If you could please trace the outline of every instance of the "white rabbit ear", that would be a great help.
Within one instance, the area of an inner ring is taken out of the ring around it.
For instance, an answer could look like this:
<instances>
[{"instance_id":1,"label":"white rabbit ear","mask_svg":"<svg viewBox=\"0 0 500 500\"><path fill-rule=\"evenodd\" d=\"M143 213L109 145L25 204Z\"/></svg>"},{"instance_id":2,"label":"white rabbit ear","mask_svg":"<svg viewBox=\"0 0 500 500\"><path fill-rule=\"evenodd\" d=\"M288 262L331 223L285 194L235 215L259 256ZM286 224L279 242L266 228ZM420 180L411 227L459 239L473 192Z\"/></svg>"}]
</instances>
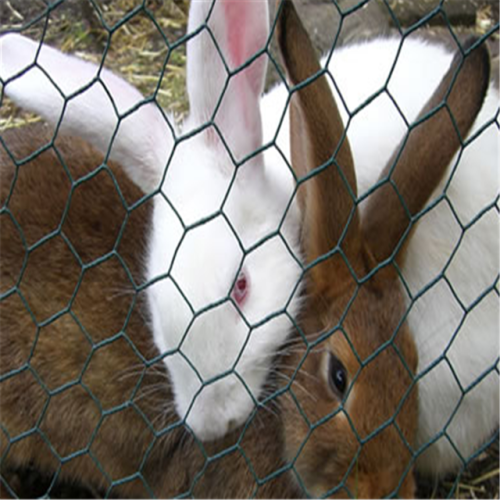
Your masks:
<instances>
[{"instance_id":1,"label":"white rabbit ear","mask_svg":"<svg viewBox=\"0 0 500 500\"><path fill-rule=\"evenodd\" d=\"M267 54L261 54L251 64L229 78L230 73L267 47L269 31L268 0L192 0L188 26L188 33L204 28L188 42L187 53L187 86L191 109L191 116L196 125L201 125L213 119L237 162L254 151L262 145L262 126L260 110L260 98L263 88L267 65ZM211 132L205 135L209 141L217 142L217 134Z\"/></svg>"},{"instance_id":2,"label":"white rabbit ear","mask_svg":"<svg viewBox=\"0 0 500 500\"><path fill-rule=\"evenodd\" d=\"M118 128L110 153L110 158L120 162L131 179L147 193L158 187L163 169L170 153L172 141L172 133L166 120L154 103L143 103L120 121L120 117L143 102L144 98L138 90L111 72L94 64L65 54L46 45L17 34L8 34L0 37L0 78L5 85L4 92L21 108L37 113L54 125L60 124L61 132L82 137L102 152L107 153L113 136Z\"/></svg>"}]
</instances>

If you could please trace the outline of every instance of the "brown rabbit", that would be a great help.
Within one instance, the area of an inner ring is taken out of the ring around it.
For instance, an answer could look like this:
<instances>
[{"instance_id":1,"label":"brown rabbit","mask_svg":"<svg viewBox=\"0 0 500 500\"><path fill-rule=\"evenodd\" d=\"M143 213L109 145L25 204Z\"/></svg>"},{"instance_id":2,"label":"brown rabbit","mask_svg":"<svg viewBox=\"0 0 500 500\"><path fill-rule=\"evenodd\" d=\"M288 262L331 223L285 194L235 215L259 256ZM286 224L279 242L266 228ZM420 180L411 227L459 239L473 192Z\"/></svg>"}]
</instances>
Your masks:
<instances>
[{"instance_id":1,"label":"brown rabbit","mask_svg":"<svg viewBox=\"0 0 500 500\"><path fill-rule=\"evenodd\" d=\"M287 373L296 377L283 401L283 414L286 458L293 463L297 476L310 494L316 497L325 495L373 498L396 494L403 497L415 497L415 487L412 469L417 456L415 447L418 395L416 382L417 352L406 321L407 305L398 267L391 256L397 253L398 261L403 258L412 227L411 218L423 209L470 129L482 105L489 84L489 56L483 45L464 58L459 52L435 92L420 113L406 140L395 150L380 178L381 186L359 207L355 169L345 130L326 77L322 72L309 39L289 0L283 0L281 21L277 26L279 44L289 81L294 86L290 106L292 164L299 182L298 194L303 210L303 240L305 244L309 280L307 288L308 306L302 325L303 334L286 364L299 367ZM301 350L304 358L296 365Z\"/></svg>"},{"instance_id":2,"label":"brown rabbit","mask_svg":"<svg viewBox=\"0 0 500 500\"><path fill-rule=\"evenodd\" d=\"M409 224L407 218L395 219L398 197L376 191L367 203L373 204L362 223L355 204L356 180L349 148L333 97L323 76L294 94L291 107L292 165L300 178L330 159L340 141L344 139L336 159L350 187L349 191L335 164L300 182L298 193L304 216L303 243L308 262L307 301L301 326L303 336L276 361L277 375L294 380L278 401L280 407L261 408L249 424L214 443L203 445L189 435L171 409L172 396L165 370L152 341L142 306L142 258L150 208L142 193L115 164L99 168L103 158L79 139L58 139L55 146L15 166L12 157L23 158L32 153L34 144L50 140L39 125L2 136L9 149L0 159L2 181L1 280L2 287L0 352L1 382L2 454L5 464L25 465L31 462L44 471L109 490L110 494L138 496L177 496L185 493L208 497L289 497L299 495L301 483L310 494L380 496L396 492L401 496L414 496L412 447L416 431L417 395L413 377L418 357L404 321L405 306L397 272L391 264L373 272L376 263L392 253ZM445 141L441 158L410 166L410 153L429 133L440 145L444 137L455 137L446 111L440 111L413 131L394 170L396 183L413 214L426 202L399 180L412 174L429 182L429 194L441 174L427 181L428 171L439 167L459 146L458 140ZM290 2L284 2L278 28L283 59L292 83L297 84L320 70L308 38ZM475 74L488 75L483 51L467 59L448 101L462 134L468 130L485 91ZM458 58L428 106L431 110L443 100L460 62ZM464 109L455 102L465 87L471 97ZM85 267L100 255L109 255L97 266ZM382 240L381 232L395 231ZM339 241L342 254L333 252Z\"/></svg>"}]
</instances>

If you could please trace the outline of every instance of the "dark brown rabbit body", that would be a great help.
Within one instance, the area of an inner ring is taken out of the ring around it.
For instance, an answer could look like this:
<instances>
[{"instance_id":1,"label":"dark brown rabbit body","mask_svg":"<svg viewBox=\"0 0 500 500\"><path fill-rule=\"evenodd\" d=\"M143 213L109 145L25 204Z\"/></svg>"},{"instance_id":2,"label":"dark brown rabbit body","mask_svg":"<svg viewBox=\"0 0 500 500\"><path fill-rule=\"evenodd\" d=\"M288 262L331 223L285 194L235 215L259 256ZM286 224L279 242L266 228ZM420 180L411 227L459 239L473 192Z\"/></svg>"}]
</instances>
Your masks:
<instances>
[{"instance_id":1,"label":"dark brown rabbit body","mask_svg":"<svg viewBox=\"0 0 500 500\"><path fill-rule=\"evenodd\" d=\"M60 465L55 451L61 458L89 448L111 479L135 472L152 436L139 414L131 407L103 419L98 434L94 436L103 412L130 400L139 381L141 361L124 336L106 344L124 328L128 313L132 308L133 286L116 256L95 267L83 271L78 258L85 264L113 250L126 213L108 172L103 171L71 191L71 180L53 150L48 150L16 169L6 152L1 150L2 204L9 209L2 215L1 234L1 280L3 293L13 292L2 301L0 351L3 380L1 385L3 430L11 439L29 431L31 435L11 444L6 457L21 465L32 462L51 474ZM57 147L75 182L94 171L102 160L89 146L76 138L57 142ZM123 256L134 272L140 268L147 218L146 210L139 210L127 220L126 232L133 236L122 241L128 246ZM2 137L15 158L21 159L35 151L33 145L51 141L41 125L6 132ZM147 359L156 355L137 303L125 330L138 352ZM60 475L80 479L96 478L95 486L108 486L107 480L86 452L79 457L64 464ZM123 174L120 169L113 166L112 170L126 198L137 201L143 194ZM20 238L22 233L28 247L55 232L62 222L61 231L28 253ZM169 387L166 383L156 396L169 399ZM69 209L65 221L62 214L69 203ZM14 218L19 226L20 232L13 223ZM42 439L37 426L46 439Z\"/></svg>"},{"instance_id":2,"label":"dark brown rabbit body","mask_svg":"<svg viewBox=\"0 0 500 500\"><path fill-rule=\"evenodd\" d=\"M159 356L149 331L142 296L133 287L141 285L141 275L150 207L148 202L126 211L144 195L115 164L99 171L103 158L85 143L75 137L55 140L56 149L67 165L66 172L52 147L16 168L6 151L0 154L2 204L5 208L1 221L1 282L3 298L0 309L1 329L0 339L2 452L6 466L24 466L31 464L50 475L59 470L59 477L107 490L114 481L129 479L109 490L112 495L173 497L191 491L197 496L213 497L284 496L294 496L297 490L289 481L272 481L260 489L240 450L254 463L255 474L264 477L274 471L281 462L281 435L278 417L264 409L257 414L238 447L232 450L239 432L204 449L183 429L171 408L172 397L166 372L161 361L148 368L145 362ZM51 139L41 124L3 133L3 139L16 160L24 158ZM211 464L204 457L229 448L227 455ZM91 264L104 256L109 256L102 263ZM123 194L123 204L116 187ZM72 190L69 174L74 182Z\"/></svg>"}]
</instances>

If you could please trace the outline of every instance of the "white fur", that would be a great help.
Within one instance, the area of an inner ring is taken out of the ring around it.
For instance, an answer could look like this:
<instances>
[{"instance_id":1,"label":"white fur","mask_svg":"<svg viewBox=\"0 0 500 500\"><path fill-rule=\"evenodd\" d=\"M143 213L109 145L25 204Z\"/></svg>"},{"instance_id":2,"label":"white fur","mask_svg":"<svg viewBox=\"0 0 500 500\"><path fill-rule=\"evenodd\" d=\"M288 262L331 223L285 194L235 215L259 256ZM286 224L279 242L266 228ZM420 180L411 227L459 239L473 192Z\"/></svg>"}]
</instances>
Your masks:
<instances>
[{"instance_id":1,"label":"white fur","mask_svg":"<svg viewBox=\"0 0 500 500\"><path fill-rule=\"evenodd\" d=\"M163 198L158 198L155 206L148 275L152 279L158 276L167 276L150 287L149 293L155 341L163 352L179 347L182 354L175 352L165 359L172 378L177 410L181 416L185 415L201 386L201 381L183 356L189 359L203 380L208 381L234 368L242 380L232 374L204 388L196 399L187 419L188 423L199 437L207 439L225 434L229 425L242 424L254 406L252 398L259 397L272 361L270 355L280 347L291 331L291 322L285 313L265 320L269 315L286 310L293 317L297 314L298 300L292 293L300 275L297 213L287 218L282 229L278 230L291 194L268 176L253 177L244 171L257 166L250 163L239 171L224 208L224 214L185 233L177 216ZM223 172L231 167L230 159L210 150L200 137L177 149L162 191L175 207L186 226L191 226L201 219L218 211L227 192L230 177ZM196 313L227 298L243 259L251 290L242 310L243 319L232 303L226 301L196 317ZM262 239L274 234L271 240L251 249ZM184 174L187 165L190 169L189 177ZM253 249L244 258L243 250ZM287 250L284 241L291 247L292 253ZM253 331L249 325L259 325ZM176 250L178 255L171 261ZM182 294L188 298L190 307ZM247 385L250 395L242 382Z\"/></svg>"},{"instance_id":2,"label":"white fur","mask_svg":"<svg viewBox=\"0 0 500 500\"><path fill-rule=\"evenodd\" d=\"M418 297L408 316L419 353L420 418L417 445L423 452L416 465L425 473L440 474L457 468L461 462L446 436L450 437L465 460L498 428L499 382L497 371L488 371L499 362L499 294L491 288L498 276L499 233L497 208L489 209L474 225L467 226L476 214L493 203L498 195L498 130L494 123L465 149L445 194L457 217L443 200L418 222L402 272L411 294ZM155 340L163 352L176 347L188 326L189 330L181 349L206 380L232 368L249 331L232 304L225 302L193 320L193 312L177 290L177 284L191 296L195 312L216 300L226 297L243 255L227 222L220 217L186 234L185 240L181 222L164 200L158 199L154 215L149 276L168 275L153 286L150 295ZM357 171L360 196L373 185L396 146L408 131L404 120L411 124L449 67L453 54L440 46L409 37L404 44L393 74L389 77L400 42L395 39L379 39L335 51L329 69L342 95L333 90L346 124L348 111L354 114L347 129ZM219 209L230 181L225 173L234 169L227 155L206 149L200 136L177 149L162 191L175 202L185 225ZM246 247L278 227L292 187L292 176L274 148L265 152L265 168L256 176L247 176L242 168L224 210ZM285 305L297 278L298 268L278 237L247 257L253 289L259 289L243 313L251 324ZM204 438L223 435L229 426L245 419L253 405L237 376L230 375L202 389L189 413L188 422ZM289 320L282 314L254 331L235 369L249 386L254 397L259 396L272 353L282 344L290 328ZM277 86L263 98L261 105L265 143L273 141L277 133L277 146L289 157L289 134L287 118L278 131L287 96L284 86ZM176 351L166 358L172 377L178 410L183 416L200 385L188 363ZM473 130L497 115L498 89L491 87ZM292 212L281 234L296 249L296 218ZM388 90L401 110L403 118L385 91L364 108L358 109L365 99L382 89L388 80ZM230 140L240 160L248 151L248 143L238 143L238 136ZM188 130L212 115L212 100L206 104L204 115L187 124ZM427 450L425 445L439 435L457 406L458 410L441 438ZM486 377L461 399L460 383L465 390L483 373ZM199 74L194 59L187 58L193 73L206 80L207 72ZM35 103L13 95L23 107L33 108ZM124 150L135 148L141 141L119 143ZM298 306L294 299L287 310L293 318ZM79 121L83 123L90 107L81 109ZM448 178L435 191L432 200L441 194ZM172 266L172 256L180 243L180 252ZM476 305L476 299L487 289L489 293ZM39 98L41 111L51 106ZM220 62L209 60L209 67L220 67ZM198 11L195 26L204 16ZM428 373L424 372L436 361L437 365ZM466 228L462 240L460 224ZM457 165L453 159L449 172ZM253 163L262 165L261 157ZM188 167L190 176L182 173ZM207 97L199 93L201 102ZM222 120L221 128L229 126Z\"/></svg>"},{"instance_id":3,"label":"white fur","mask_svg":"<svg viewBox=\"0 0 500 500\"><path fill-rule=\"evenodd\" d=\"M172 133L166 120L156 105L144 103L136 110L134 109L145 99L137 89L105 68L100 71L97 65L64 54L57 50L18 34L7 34L0 38L0 79L7 84L7 93L20 107L36 112L55 125L60 123L61 131L84 138L105 154L110 149L110 157L121 163L130 178L146 192L150 192L157 187L172 146ZM115 140L111 143L112 136L117 133Z\"/></svg>"}]
</instances>

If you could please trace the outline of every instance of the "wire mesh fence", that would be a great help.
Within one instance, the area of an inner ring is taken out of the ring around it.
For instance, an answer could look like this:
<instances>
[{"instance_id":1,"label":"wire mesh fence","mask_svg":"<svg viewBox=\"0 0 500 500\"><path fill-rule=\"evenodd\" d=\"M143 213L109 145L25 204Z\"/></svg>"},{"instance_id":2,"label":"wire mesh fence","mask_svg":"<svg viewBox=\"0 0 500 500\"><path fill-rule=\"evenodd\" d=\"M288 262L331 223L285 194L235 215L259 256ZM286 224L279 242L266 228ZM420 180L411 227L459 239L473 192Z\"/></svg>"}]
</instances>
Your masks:
<instances>
[{"instance_id":1,"label":"wire mesh fence","mask_svg":"<svg viewBox=\"0 0 500 500\"><path fill-rule=\"evenodd\" d=\"M298 497L339 495L349 497L431 495L423 484L450 472L436 495L458 496L463 480L485 452L497 458L478 474L498 490L498 269L498 80L490 83L487 66L497 73L498 18L488 7L477 11L476 39L470 41L451 23L453 2L437 2L405 26L391 1L324 2L320 16L334 16L320 64L306 34L314 31L304 5L297 5L307 31L280 1L268 19L267 2L128 2L34 2L27 12L14 2L6 3L8 22L2 36L0 76L2 82L1 183L1 364L2 494L8 496L77 496L67 483L80 483L88 496ZM389 36L352 44L366 11L390 24ZM468 494L492 493L474 478ZM261 99L268 65L275 83ZM477 56L489 43L493 63ZM439 37L424 30L438 21ZM48 47L61 46L72 58ZM49 480L33 480L35 470Z\"/></svg>"}]
</instances>

